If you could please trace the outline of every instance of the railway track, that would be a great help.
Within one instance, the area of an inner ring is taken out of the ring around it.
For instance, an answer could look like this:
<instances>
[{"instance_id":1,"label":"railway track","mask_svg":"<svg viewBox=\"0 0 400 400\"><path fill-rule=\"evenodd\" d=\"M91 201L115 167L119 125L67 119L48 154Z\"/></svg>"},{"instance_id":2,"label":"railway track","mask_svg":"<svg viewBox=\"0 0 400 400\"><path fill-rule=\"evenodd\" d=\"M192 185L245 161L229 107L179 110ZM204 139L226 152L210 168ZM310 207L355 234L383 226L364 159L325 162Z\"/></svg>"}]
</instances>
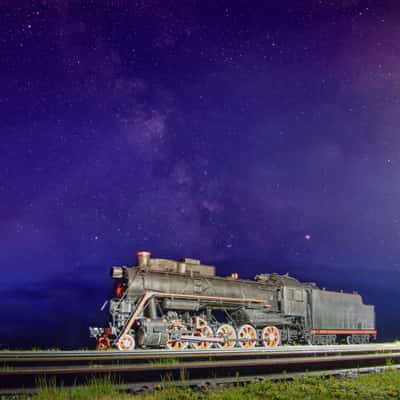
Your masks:
<instances>
[{"instance_id":1,"label":"railway track","mask_svg":"<svg viewBox=\"0 0 400 400\"><path fill-rule=\"evenodd\" d=\"M385 366L389 358L393 364L400 364L400 346L392 345L357 345L355 346L308 346L282 347L271 350L257 349L250 351L235 350L179 351L150 350L127 353L115 352L0 352L0 388L0 394L26 393L34 391L39 379L49 380L61 385L85 384L90 377L110 376L127 387L147 388L166 380L180 381L183 375L189 382L208 382L227 381L239 378L243 380L259 379L284 373L295 374L306 372L348 370L364 368L375 368Z\"/></svg>"}]
</instances>

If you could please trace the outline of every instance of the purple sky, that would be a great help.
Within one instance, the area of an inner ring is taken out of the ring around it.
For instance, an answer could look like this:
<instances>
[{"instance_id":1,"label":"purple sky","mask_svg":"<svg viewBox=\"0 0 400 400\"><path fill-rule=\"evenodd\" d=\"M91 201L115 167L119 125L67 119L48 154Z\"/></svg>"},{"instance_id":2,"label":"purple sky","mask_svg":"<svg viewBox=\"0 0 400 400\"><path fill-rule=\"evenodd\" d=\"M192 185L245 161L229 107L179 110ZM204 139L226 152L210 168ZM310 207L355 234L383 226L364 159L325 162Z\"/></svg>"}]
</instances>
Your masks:
<instances>
[{"instance_id":1,"label":"purple sky","mask_svg":"<svg viewBox=\"0 0 400 400\"><path fill-rule=\"evenodd\" d=\"M400 276L400 187L399 183L400 47L400 7L394 2L355 1L281 1L277 3L238 1L29 1L9 0L0 3L0 113L0 257L3 324L0 328L0 345L78 347L88 346L86 326L104 321L107 316L97 311L112 289L108 273L111 264L134 264L136 250L150 250L157 257L173 258L194 257L216 265L221 275L235 270L247 278L262 272L287 272L331 289L360 290L368 303L377 304L378 328L384 338L396 338L400 319L395 307Z\"/></svg>"}]
</instances>

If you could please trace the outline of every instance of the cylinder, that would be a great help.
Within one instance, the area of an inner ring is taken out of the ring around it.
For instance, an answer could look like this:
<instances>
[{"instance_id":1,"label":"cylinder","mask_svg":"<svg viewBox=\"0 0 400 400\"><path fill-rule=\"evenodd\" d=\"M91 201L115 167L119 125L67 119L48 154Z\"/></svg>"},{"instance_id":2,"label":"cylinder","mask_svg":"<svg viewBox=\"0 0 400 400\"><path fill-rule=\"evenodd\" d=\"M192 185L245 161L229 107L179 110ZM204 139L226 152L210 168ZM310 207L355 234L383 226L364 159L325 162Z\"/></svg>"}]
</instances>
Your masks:
<instances>
[{"instance_id":1,"label":"cylinder","mask_svg":"<svg viewBox=\"0 0 400 400\"><path fill-rule=\"evenodd\" d=\"M137 254L137 258L138 266L140 267L144 267L148 266L150 261L151 253L146 251L139 251Z\"/></svg>"}]
</instances>

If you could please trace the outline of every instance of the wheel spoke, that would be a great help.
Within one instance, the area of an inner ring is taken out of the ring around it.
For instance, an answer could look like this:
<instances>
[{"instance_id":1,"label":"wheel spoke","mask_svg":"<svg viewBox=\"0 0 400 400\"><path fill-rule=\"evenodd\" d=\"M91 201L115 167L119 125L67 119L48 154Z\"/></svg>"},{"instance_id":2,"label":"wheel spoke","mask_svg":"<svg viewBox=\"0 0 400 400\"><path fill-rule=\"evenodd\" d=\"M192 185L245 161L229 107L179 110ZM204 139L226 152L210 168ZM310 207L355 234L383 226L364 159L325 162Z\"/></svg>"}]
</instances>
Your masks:
<instances>
[{"instance_id":1,"label":"wheel spoke","mask_svg":"<svg viewBox=\"0 0 400 400\"><path fill-rule=\"evenodd\" d=\"M171 350L182 350L186 348L187 346L187 342L180 340L176 340L175 338L175 334L181 332L185 330L185 327L183 323L179 320L173 320L171 321L170 321L168 329L169 333L169 339L166 344L167 348Z\"/></svg>"},{"instance_id":2,"label":"wheel spoke","mask_svg":"<svg viewBox=\"0 0 400 400\"><path fill-rule=\"evenodd\" d=\"M216 333L217 338L218 337L224 337L226 342L222 343L217 343L217 347L225 349L229 349L234 347L236 343L237 336L235 330L231 325L225 324L219 327ZM231 340L226 340L229 339Z\"/></svg>"},{"instance_id":3,"label":"wheel spoke","mask_svg":"<svg viewBox=\"0 0 400 400\"><path fill-rule=\"evenodd\" d=\"M280 332L278 328L274 326L268 326L263 329L262 334L262 340L265 347L276 347L280 342Z\"/></svg>"},{"instance_id":4,"label":"wheel spoke","mask_svg":"<svg viewBox=\"0 0 400 400\"><path fill-rule=\"evenodd\" d=\"M118 349L122 351L129 351L133 350L135 346L135 342L134 338L130 335L128 334L126 334L120 338L117 345Z\"/></svg>"},{"instance_id":5,"label":"wheel spoke","mask_svg":"<svg viewBox=\"0 0 400 400\"><path fill-rule=\"evenodd\" d=\"M193 320L195 325L194 336L198 336L206 338L209 337L213 337L213 332L211 328L207 323L207 321L201 318L197 317L193 317ZM194 342L192 343L193 347L199 350L207 349L211 347L213 343L208 341L204 340L206 341Z\"/></svg>"},{"instance_id":6,"label":"wheel spoke","mask_svg":"<svg viewBox=\"0 0 400 400\"><path fill-rule=\"evenodd\" d=\"M245 348L252 348L256 345L257 339L257 333L254 327L246 324L246 325L241 326L238 331L238 336L244 340L239 341L239 343L240 347Z\"/></svg>"}]
</instances>

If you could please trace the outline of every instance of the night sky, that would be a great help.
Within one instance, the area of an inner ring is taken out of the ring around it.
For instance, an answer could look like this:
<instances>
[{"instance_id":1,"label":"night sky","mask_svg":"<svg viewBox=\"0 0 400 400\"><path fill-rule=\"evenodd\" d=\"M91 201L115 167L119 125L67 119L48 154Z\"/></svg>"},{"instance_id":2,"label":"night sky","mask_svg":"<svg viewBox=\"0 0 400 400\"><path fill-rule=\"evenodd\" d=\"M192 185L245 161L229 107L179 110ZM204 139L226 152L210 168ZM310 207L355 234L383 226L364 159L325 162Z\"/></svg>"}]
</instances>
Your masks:
<instances>
[{"instance_id":1,"label":"night sky","mask_svg":"<svg viewBox=\"0 0 400 400\"><path fill-rule=\"evenodd\" d=\"M399 2L350 0L290 1L195 0L33 1L0 1L0 228L1 302L0 347L42 347L77 348L95 346L88 338L88 325L103 325L108 315L98 309L112 293L109 266L134 264L137 250L150 250L155 257L172 258L192 257L217 266L220 275L235 271L247 278L263 272L283 272L326 288L360 292L367 303L376 304L378 329L382 341L400 337L400 314L398 310L398 287L400 283L400 7Z\"/></svg>"}]
</instances>

